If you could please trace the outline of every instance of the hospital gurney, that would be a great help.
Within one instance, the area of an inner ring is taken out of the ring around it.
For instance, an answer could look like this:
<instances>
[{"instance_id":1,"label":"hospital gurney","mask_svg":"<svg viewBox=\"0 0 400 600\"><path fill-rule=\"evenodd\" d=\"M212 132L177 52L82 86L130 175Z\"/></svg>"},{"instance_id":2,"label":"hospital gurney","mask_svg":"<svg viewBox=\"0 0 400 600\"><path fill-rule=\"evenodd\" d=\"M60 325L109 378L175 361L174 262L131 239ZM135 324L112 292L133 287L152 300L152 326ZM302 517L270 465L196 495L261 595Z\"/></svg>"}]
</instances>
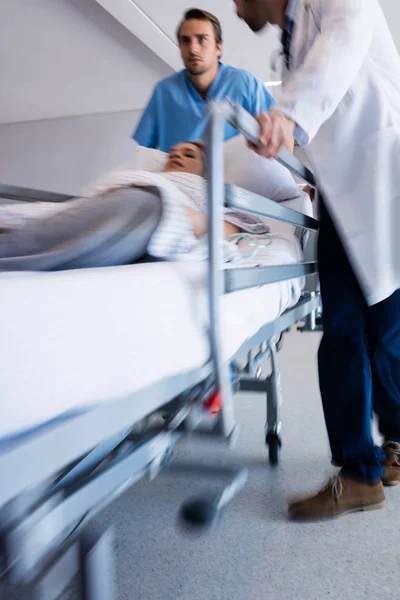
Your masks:
<instances>
[{"instance_id":1,"label":"hospital gurney","mask_svg":"<svg viewBox=\"0 0 400 600\"><path fill-rule=\"evenodd\" d=\"M279 411L280 393L275 336L303 319L307 329L315 329L315 315L320 306L317 289L304 294L297 304L276 319L265 323L239 344L227 359L222 353L222 332L221 297L246 289L261 289L264 285L314 274L316 263L224 270L219 242L222 237L222 220L219 216L223 204L280 219L303 228L318 229L314 220L260 197L224 185L222 162L222 132L225 118L254 141L257 136L257 124L235 106L224 104L213 108L208 141L209 175L209 259L206 264L207 282L209 353L200 364L160 379L129 394L100 397L90 405L79 406L40 423L6 433L4 422L0 442L0 527L5 559L4 568L11 580L39 598L50 598L63 589L77 571L81 571L82 593L86 599L105 600L112 598L111 535L109 531L94 534L88 525L99 511L146 473L153 478L162 468L170 465L174 447L181 436L192 433L233 442L237 435L228 363L249 353L245 377L237 376L239 388L267 392L268 416L266 434L272 463L276 461L281 441ZM96 275L110 283L118 282L121 272L142 273L147 265L133 265L119 270L105 269L99 273L64 273L4 275L0 277L5 304L9 288L28 291L37 280L44 285L41 293L55 292L64 278L89 288ZM228 480L218 494L185 504L183 514L193 520L214 521L220 511L246 482L246 471L240 468L212 469L188 465L201 474L213 473ZM10 198L61 201L68 198L1 186L0 195ZM313 185L313 177L289 155L282 154L281 160ZM0 353L3 365L22 358L22 354L9 356L12 346L3 341ZM260 366L269 353L273 370L265 380L260 379ZM55 329L57 316L49 307L46 312L48 321ZM3 339L12 340L13 332L7 331L4 320L2 327ZM106 324L107 316L104 311L99 327ZM113 346L111 351L117 355L124 350ZM50 339L57 345L56 328ZM67 318L60 308L59 321ZM6 399L9 380L2 393ZM62 390L55 390L53 403ZM71 377L80 380L76 371ZM161 268L156 263L148 268ZM39 339L35 341L39 353Z\"/></svg>"}]
</instances>

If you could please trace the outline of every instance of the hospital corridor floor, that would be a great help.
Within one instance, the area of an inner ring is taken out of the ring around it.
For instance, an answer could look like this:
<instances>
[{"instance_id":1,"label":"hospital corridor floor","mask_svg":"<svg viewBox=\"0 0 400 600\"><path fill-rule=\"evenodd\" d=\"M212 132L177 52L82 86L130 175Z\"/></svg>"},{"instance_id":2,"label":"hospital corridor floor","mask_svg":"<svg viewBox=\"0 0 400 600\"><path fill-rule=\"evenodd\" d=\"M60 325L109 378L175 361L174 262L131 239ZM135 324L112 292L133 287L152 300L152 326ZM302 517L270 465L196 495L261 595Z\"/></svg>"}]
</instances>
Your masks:
<instances>
[{"instance_id":1,"label":"hospital corridor floor","mask_svg":"<svg viewBox=\"0 0 400 600\"><path fill-rule=\"evenodd\" d=\"M269 467L264 440L265 398L257 394L240 394L235 399L237 419L241 427L241 437L233 452L218 445L207 447L204 442L186 443L178 450L177 458L226 465L236 461L249 468L250 473L246 488L230 505L218 527L210 533L194 534L177 526L177 514L184 500L202 490L207 483L194 474L186 477L163 473L151 483L145 481L133 487L96 518L98 525L114 525L116 563L117 567L116 600L323 600L361 600L399 597L399 531L400 489L387 489L387 505L382 511L356 514L331 522L296 525L286 519L287 499L317 488L332 474L325 427L317 386L316 362L319 334L292 333L285 337L283 348L279 354L284 397L283 414L283 446L280 466L274 470ZM0 600L22 600L22 596L3 583L0 587ZM71 588L60 600L78 600L77 592Z\"/></svg>"}]
</instances>

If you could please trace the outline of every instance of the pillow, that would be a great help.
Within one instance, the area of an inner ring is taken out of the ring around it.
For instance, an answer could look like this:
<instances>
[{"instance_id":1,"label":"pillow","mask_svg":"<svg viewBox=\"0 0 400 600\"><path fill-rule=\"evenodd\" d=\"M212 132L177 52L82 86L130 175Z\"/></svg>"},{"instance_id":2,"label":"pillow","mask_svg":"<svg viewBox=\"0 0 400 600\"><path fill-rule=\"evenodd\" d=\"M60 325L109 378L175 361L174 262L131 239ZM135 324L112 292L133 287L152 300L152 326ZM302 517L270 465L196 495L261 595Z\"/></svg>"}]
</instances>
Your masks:
<instances>
[{"instance_id":1,"label":"pillow","mask_svg":"<svg viewBox=\"0 0 400 600\"><path fill-rule=\"evenodd\" d=\"M277 161L261 157L247 147L245 139L240 135L226 142L224 146L225 175L225 182L232 184L280 203L287 207L312 217L313 215L312 203L309 197L296 182L290 172ZM308 231L274 219L266 219L271 233L282 235L296 235L304 245L308 238Z\"/></svg>"},{"instance_id":2,"label":"pillow","mask_svg":"<svg viewBox=\"0 0 400 600\"><path fill-rule=\"evenodd\" d=\"M309 237L309 231L284 222L271 219L268 219L268 224L270 228L270 232L274 234L285 235L296 235L299 239L304 249ZM313 218L313 210L311 201L309 197L305 192L301 192L296 199L282 201L281 205L309 216Z\"/></svg>"},{"instance_id":3,"label":"pillow","mask_svg":"<svg viewBox=\"0 0 400 600\"><path fill-rule=\"evenodd\" d=\"M299 189L294 179L289 171L275 160L261 157L247 147L245 139L241 136L236 136L225 143L224 148L225 174L225 182L241 187L247 190L278 202L295 198L299 196Z\"/></svg>"},{"instance_id":4,"label":"pillow","mask_svg":"<svg viewBox=\"0 0 400 600\"><path fill-rule=\"evenodd\" d=\"M136 145L134 163L134 168L140 171L161 172L165 165L167 158L167 154L157 149L148 148L137 144Z\"/></svg>"}]
</instances>

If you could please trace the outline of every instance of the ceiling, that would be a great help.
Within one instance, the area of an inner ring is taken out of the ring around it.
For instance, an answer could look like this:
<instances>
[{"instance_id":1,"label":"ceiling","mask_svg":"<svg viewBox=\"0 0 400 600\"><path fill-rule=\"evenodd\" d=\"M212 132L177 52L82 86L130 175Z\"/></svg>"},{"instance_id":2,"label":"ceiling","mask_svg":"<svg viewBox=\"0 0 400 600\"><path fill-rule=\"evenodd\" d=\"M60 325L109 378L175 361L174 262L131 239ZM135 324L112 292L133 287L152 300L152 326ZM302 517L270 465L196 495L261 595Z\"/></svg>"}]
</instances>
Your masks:
<instances>
[{"instance_id":1,"label":"ceiling","mask_svg":"<svg viewBox=\"0 0 400 600\"><path fill-rule=\"evenodd\" d=\"M143 109L155 83L182 66L175 38L176 26L186 9L197 4L189 0L0 0L0 53L3 59L0 64L0 123L6 123L90 114ZM279 46L278 33L273 27L256 36L236 17L232 0L199 0L198 6L217 14L222 23L224 32L224 61L238 67L248 69L265 81L279 79L278 75L271 71L271 54ZM396 0L381 0L396 41L400 49L400 3Z\"/></svg>"}]
</instances>

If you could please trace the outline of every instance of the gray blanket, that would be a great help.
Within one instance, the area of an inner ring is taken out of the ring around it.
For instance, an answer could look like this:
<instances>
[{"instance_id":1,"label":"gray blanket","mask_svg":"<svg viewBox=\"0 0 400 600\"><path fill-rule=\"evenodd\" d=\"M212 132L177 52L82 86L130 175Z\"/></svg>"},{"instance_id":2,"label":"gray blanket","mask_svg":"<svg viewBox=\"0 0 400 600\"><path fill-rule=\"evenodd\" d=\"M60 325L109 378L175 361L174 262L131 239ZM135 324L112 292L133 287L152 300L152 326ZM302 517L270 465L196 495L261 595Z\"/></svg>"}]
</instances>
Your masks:
<instances>
[{"instance_id":1,"label":"gray blanket","mask_svg":"<svg viewBox=\"0 0 400 600\"><path fill-rule=\"evenodd\" d=\"M46 271L129 264L140 259L145 255L148 244L161 219L162 211L162 202L155 188L126 188L107 194L90 198L79 198L58 204L36 203L32 205L25 204L14 207L0 206L0 271L14 271L25 270Z\"/></svg>"}]
</instances>

